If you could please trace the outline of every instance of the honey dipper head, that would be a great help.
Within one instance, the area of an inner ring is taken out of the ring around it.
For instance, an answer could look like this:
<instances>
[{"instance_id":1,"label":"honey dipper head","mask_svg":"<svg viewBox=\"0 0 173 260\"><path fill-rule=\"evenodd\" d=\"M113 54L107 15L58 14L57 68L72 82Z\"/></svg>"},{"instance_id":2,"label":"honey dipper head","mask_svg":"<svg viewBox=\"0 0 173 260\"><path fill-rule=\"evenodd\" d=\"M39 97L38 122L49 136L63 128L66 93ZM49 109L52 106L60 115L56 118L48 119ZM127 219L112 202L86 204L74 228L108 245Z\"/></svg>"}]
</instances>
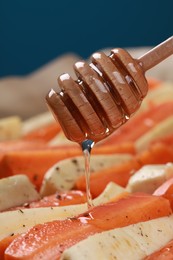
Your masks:
<instances>
[{"instance_id":1,"label":"honey dipper head","mask_svg":"<svg viewBox=\"0 0 173 260\"><path fill-rule=\"evenodd\" d=\"M59 86L57 91L52 90L47 94L46 99L47 103L54 115L61 125L67 138L76 142L81 143L86 139L90 139L96 142L105 138L129 119L139 108L142 100L146 96L148 88L147 83L140 64L129 55L125 50L119 49L113 49L108 57L103 52L98 52L92 55L91 60L92 62L88 65L86 62L82 61L75 63L74 67L78 80L74 80L67 74L61 75L58 79Z\"/></svg>"}]
</instances>

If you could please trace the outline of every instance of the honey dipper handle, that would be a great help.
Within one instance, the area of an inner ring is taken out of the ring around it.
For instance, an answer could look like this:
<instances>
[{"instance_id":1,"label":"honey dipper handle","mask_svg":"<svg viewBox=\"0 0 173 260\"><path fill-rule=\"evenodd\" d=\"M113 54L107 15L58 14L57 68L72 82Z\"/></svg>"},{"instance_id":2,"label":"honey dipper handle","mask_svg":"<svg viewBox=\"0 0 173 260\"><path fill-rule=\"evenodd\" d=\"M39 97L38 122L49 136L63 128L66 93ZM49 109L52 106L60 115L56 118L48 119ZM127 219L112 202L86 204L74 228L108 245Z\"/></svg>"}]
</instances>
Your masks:
<instances>
[{"instance_id":1,"label":"honey dipper handle","mask_svg":"<svg viewBox=\"0 0 173 260\"><path fill-rule=\"evenodd\" d=\"M139 64L142 66L144 72L148 70L158 64L162 61L168 57L173 54L173 36L172 36L160 44L155 47L145 54L138 59Z\"/></svg>"}]
</instances>

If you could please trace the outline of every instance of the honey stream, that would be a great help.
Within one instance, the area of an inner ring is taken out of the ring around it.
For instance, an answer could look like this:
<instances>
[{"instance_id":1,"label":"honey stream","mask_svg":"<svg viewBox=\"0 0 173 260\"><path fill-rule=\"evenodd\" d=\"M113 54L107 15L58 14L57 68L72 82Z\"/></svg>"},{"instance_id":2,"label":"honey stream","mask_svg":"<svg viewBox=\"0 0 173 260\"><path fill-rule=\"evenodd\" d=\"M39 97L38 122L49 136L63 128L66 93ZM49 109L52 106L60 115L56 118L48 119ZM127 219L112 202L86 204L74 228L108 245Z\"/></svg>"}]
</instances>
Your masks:
<instances>
[{"instance_id":1,"label":"honey stream","mask_svg":"<svg viewBox=\"0 0 173 260\"><path fill-rule=\"evenodd\" d=\"M93 206L92 196L90 190L90 173L91 175L90 166L90 161L91 151L94 145L94 142L91 140L86 140L82 142L82 145L81 145L84 157L85 165L85 176L86 186L86 190L87 202L88 210L92 208L94 205Z\"/></svg>"}]
</instances>

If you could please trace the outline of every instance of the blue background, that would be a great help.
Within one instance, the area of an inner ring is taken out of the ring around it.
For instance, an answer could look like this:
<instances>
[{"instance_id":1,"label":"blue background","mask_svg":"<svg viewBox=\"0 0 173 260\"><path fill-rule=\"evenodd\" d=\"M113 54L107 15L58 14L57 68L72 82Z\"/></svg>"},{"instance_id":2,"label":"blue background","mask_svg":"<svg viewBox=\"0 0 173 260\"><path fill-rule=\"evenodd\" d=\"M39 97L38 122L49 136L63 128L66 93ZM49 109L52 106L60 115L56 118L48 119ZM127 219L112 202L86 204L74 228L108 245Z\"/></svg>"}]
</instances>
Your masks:
<instances>
[{"instance_id":1,"label":"blue background","mask_svg":"<svg viewBox=\"0 0 173 260\"><path fill-rule=\"evenodd\" d=\"M32 71L43 64L60 55L69 52L74 52L85 58L98 49L108 47L126 47L135 46L154 45L159 43L163 40L172 35L173 29L173 0L148 0L142 1L138 0L130 1L131 0L117 1L110 0L104 1L85 1L72 1L68 0L64 1L52 0L46 1L42 0L0 0L0 76L11 75L23 75Z\"/></svg>"}]
</instances>

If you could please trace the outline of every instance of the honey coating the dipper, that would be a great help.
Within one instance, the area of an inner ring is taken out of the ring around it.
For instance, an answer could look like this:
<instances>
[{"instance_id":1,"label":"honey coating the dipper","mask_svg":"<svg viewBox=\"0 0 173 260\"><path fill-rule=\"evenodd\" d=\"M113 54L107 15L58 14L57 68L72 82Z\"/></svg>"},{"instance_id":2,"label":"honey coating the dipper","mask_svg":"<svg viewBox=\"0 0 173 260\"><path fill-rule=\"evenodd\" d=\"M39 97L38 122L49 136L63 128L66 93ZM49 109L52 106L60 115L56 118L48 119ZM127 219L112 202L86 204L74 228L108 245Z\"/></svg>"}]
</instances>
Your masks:
<instances>
[{"instance_id":1,"label":"honey coating the dipper","mask_svg":"<svg viewBox=\"0 0 173 260\"><path fill-rule=\"evenodd\" d=\"M127 52L121 49L113 49L109 57L99 52L92 55L91 59L92 63L88 65L86 62L82 61L75 63L74 67L78 80L76 81L71 78L68 74L63 74L57 79L60 87L57 92L51 89L46 98L47 102L49 106L61 125L67 138L73 141L80 143L86 139L90 139L96 142L105 138L129 119L131 115L135 113L140 106L142 99L146 96L148 88L146 80L141 67Z\"/></svg>"},{"instance_id":2,"label":"honey coating the dipper","mask_svg":"<svg viewBox=\"0 0 173 260\"><path fill-rule=\"evenodd\" d=\"M81 143L87 139L97 142L105 138L128 120L139 108L144 97L147 95L148 87L147 81L145 77L145 72L173 54L173 37L171 37L166 40L138 59L133 59L128 52L122 49L113 49L108 57L102 52L94 53L91 58L91 63L89 64L83 61L75 62L74 69L78 79L74 81L69 74L64 74L58 77L58 82L59 86L57 90L50 90L46 97L46 100L48 105L55 117L59 122L66 136L69 140Z\"/></svg>"}]
</instances>

